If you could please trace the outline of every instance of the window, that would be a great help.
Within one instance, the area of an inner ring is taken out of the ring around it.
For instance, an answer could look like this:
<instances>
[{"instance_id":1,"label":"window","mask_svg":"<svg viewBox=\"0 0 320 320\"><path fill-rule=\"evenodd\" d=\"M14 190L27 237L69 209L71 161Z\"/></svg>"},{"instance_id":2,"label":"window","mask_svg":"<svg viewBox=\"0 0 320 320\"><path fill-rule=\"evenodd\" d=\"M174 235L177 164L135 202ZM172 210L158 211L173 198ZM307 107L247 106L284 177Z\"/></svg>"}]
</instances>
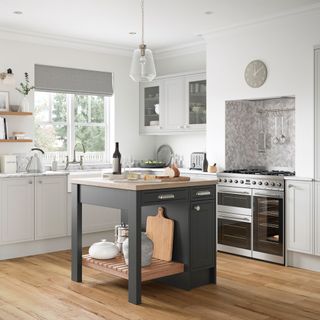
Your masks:
<instances>
[{"instance_id":1,"label":"window","mask_svg":"<svg viewBox=\"0 0 320 320\"><path fill-rule=\"evenodd\" d=\"M85 148L84 163L103 163L107 162L108 156L109 137L108 112L110 108L110 97L46 92L35 91L35 106L34 110L35 122L35 146L41 148L45 151L45 162L50 165L54 158L60 163L65 161L67 154L69 157L69 161L73 161L73 151L76 145L76 160L79 161L80 155L83 154L81 142Z\"/></svg>"}]
</instances>

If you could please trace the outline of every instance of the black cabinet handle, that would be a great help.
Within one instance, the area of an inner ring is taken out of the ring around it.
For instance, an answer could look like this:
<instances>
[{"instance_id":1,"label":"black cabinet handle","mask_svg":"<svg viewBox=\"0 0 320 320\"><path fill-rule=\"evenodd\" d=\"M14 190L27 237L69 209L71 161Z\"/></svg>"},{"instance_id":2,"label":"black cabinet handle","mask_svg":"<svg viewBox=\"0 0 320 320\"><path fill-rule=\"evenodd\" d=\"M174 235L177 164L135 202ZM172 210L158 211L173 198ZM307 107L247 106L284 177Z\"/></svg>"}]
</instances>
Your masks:
<instances>
[{"instance_id":1,"label":"black cabinet handle","mask_svg":"<svg viewBox=\"0 0 320 320\"><path fill-rule=\"evenodd\" d=\"M158 197L158 199L163 200L174 199L175 197L175 195L173 194L160 194Z\"/></svg>"}]
</instances>

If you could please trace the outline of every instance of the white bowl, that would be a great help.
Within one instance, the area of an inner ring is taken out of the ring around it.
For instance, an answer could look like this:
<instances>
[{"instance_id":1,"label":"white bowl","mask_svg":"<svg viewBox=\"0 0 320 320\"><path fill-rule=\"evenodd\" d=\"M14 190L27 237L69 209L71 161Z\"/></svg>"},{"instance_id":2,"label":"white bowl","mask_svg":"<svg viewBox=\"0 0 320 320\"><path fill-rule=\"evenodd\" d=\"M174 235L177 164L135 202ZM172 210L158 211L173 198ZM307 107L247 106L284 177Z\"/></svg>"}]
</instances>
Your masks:
<instances>
[{"instance_id":1,"label":"white bowl","mask_svg":"<svg viewBox=\"0 0 320 320\"><path fill-rule=\"evenodd\" d=\"M97 259L111 259L115 257L119 254L119 249L115 244L111 242L107 242L106 239L102 239L101 242L95 243L89 247L89 254L92 258Z\"/></svg>"}]
</instances>

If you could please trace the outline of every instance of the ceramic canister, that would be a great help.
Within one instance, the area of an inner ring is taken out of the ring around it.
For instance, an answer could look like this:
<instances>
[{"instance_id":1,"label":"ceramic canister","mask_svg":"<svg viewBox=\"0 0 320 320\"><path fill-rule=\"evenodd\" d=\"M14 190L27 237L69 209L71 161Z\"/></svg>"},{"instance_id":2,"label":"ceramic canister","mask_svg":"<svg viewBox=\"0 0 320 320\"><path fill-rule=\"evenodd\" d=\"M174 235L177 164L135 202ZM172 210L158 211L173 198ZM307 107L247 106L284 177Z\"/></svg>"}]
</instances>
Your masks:
<instances>
[{"instance_id":1,"label":"ceramic canister","mask_svg":"<svg viewBox=\"0 0 320 320\"><path fill-rule=\"evenodd\" d=\"M144 267L150 265L152 261L153 250L154 246L152 241L151 239L147 237L146 233L142 232L141 235L141 266ZM129 255L128 257L129 251L129 238L127 238L123 243L122 250L123 248L123 253L125 260L125 262L128 266Z\"/></svg>"}]
</instances>

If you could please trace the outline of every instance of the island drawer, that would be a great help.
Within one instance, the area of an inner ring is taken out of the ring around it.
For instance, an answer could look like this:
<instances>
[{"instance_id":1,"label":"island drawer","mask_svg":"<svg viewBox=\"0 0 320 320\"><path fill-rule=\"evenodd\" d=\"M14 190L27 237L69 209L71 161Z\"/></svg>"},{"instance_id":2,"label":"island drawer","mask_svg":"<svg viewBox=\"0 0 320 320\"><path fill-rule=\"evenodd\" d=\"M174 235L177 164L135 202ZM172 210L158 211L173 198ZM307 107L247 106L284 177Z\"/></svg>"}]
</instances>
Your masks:
<instances>
[{"instance_id":1,"label":"island drawer","mask_svg":"<svg viewBox=\"0 0 320 320\"><path fill-rule=\"evenodd\" d=\"M143 192L142 197L142 202L144 203L159 202L163 202L175 200L188 200L188 190L186 189L162 189L164 190L151 191L147 191Z\"/></svg>"},{"instance_id":2,"label":"island drawer","mask_svg":"<svg viewBox=\"0 0 320 320\"><path fill-rule=\"evenodd\" d=\"M191 200L198 200L213 199L215 196L215 187L213 186L209 186L205 187L193 188L191 192Z\"/></svg>"}]
</instances>

